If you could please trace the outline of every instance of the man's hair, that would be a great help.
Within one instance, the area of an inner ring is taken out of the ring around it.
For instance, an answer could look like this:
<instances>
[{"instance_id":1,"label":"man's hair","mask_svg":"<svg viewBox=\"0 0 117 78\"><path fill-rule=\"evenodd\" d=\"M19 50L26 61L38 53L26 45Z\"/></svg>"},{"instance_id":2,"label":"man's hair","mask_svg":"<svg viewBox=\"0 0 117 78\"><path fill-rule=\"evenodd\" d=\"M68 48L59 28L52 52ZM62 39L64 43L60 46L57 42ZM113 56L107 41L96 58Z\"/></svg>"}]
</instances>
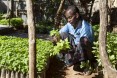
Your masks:
<instances>
[{"instance_id":1,"label":"man's hair","mask_svg":"<svg viewBox=\"0 0 117 78\"><path fill-rule=\"evenodd\" d=\"M72 5L70 6L68 6L66 10L66 11L71 10L72 10L73 13L77 13L80 14L79 10L76 6Z\"/></svg>"},{"instance_id":2,"label":"man's hair","mask_svg":"<svg viewBox=\"0 0 117 78\"><path fill-rule=\"evenodd\" d=\"M82 20L83 19L78 8L76 6L72 5L70 6L68 6L66 10L66 11L71 10L72 10L72 11L74 14L77 13L79 14L79 18L77 19Z\"/></svg>"}]
</instances>

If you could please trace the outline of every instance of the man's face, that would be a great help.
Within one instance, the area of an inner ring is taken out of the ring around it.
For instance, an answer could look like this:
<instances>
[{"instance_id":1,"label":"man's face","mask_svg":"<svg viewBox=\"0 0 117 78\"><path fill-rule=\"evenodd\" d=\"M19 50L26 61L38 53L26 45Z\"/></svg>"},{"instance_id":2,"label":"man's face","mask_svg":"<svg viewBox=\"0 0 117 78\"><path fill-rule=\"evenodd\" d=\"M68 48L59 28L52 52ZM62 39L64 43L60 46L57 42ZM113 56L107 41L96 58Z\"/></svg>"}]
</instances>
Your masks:
<instances>
[{"instance_id":1,"label":"man's face","mask_svg":"<svg viewBox=\"0 0 117 78\"><path fill-rule=\"evenodd\" d=\"M71 10L67 10L65 14L66 17L68 22L72 25L75 26L77 22L78 14L79 13L73 13L73 11Z\"/></svg>"}]
</instances>

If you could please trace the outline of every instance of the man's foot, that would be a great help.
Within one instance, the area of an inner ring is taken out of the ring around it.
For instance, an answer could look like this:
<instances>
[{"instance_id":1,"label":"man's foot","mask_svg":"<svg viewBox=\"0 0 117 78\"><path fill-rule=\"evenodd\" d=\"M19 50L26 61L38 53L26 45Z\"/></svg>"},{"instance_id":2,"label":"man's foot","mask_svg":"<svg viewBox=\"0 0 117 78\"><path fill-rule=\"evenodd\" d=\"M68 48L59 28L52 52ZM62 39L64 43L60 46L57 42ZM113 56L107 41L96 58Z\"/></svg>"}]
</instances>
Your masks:
<instances>
[{"instance_id":1,"label":"man's foot","mask_svg":"<svg viewBox=\"0 0 117 78\"><path fill-rule=\"evenodd\" d=\"M98 63L94 63L94 68L93 68L95 73L99 72L98 71Z\"/></svg>"},{"instance_id":2,"label":"man's foot","mask_svg":"<svg viewBox=\"0 0 117 78\"><path fill-rule=\"evenodd\" d=\"M83 72L83 70L84 69L80 68L80 64L82 63L79 62L75 64L74 63L73 69L74 71Z\"/></svg>"},{"instance_id":3,"label":"man's foot","mask_svg":"<svg viewBox=\"0 0 117 78\"><path fill-rule=\"evenodd\" d=\"M93 71L93 69L91 69L85 68L83 72L84 75L91 75Z\"/></svg>"},{"instance_id":4,"label":"man's foot","mask_svg":"<svg viewBox=\"0 0 117 78\"><path fill-rule=\"evenodd\" d=\"M70 64L65 66L70 67L74 65L72 64Z\"/></svg>"}]
</instances>

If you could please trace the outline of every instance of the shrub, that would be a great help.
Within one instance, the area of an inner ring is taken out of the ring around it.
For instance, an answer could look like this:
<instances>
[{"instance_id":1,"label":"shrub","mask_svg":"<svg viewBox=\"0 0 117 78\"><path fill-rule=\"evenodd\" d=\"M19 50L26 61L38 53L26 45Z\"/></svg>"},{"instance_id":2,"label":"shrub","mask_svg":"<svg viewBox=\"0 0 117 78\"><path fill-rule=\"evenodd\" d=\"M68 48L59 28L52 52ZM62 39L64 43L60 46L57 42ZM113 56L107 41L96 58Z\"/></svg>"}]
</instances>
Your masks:
<instances>
[{"instance_id":1,"label":"shrub","mask_svg":"<svg viewBox=\"0 0 117 78\"><path fill-rule=\"evenodd\" d=\"M28 60L29 62L28 55L28 39L26 38L21 38L9 36L0 36L0 69L3 68L5 68L7 70L17 71L25 73L29 72L28 71ZM36 63L37 72L41 72L43 69L44 71L44 69L47 64L47 62L48 58L54 55L58 54L62 47L64 48L64 49L68 47L68 43L66 43L67 41L67 39L65 43L64 42L60 43L59 41L58 46L53 46L53 43L49 41L40 39L37 39L36 42L37 42L36 47L37 50L35 51L37 51L36 54L37 52L36 57L37 55L36 59L37 65Z\"/></svg>"},{"instance_id":2,"label":"shrub","mask_svg":"<svg viewBox=\"0 0 117 78\"><path fill-rule=\"evenodd\" d=\"M10 22L12 26L17 27L24 25L23 24L23 19L21 18L11 18Z\"/></svg>"},{"instance_id":3,"label":"shrub","mask_svg":"<svg viewBox=\"0 0 117 78\"><path fill-rule=\"evenodd\" d=\"M22 27L23 23L23 22L22 18L12 18L10 19L4 19L0 20L0 24L3 25L9 25L9 21L10 23L10 25L17 28L18 27Z\"/></svg>"},{"instance_id":4,"label":"shrub","mask_svg":"<svg viewBox=\"0 0 117 78\"><path fill-rule=\"evenodd\" d=\"M4 18L2 17L3 15L1 12L0 15L0 20Z\"/></svg>"},{"instance_id":5,"label":"shrub","mask_svg":"<svg viewBox=\"0 0 117 78\"><path fill-rule=\"evenodd\" d=\"M106 48L107 46L107 51L109 58L109 59L111 62L114 68L117 63L116 59L117 61L117 47L116 49L117 43L117 34L115 33L113 33L107 32L107 43ZM101 60L99 54L99 43L98 39L96 39L96 41L94 43L95 47L94 45L93 50L94 48L93 52L96 56L100 66L101 64ZM93 34L95 34L95 38L97 38L98 38L99 34L99 25L95 25L94 29L95 33Z\"/></svg>"},{"instance_id":6,"label":"shrub","mask_svg":"<svg viewBox=\"0 0 117 78\"><path fill-rule=\"evenodd\" d=\"M36 32L39 33L45 34L49 33L50 30L52 30L54 24L52 22L48 21L40 21L42 22L38 22L36 25Z\"/></svg>"},{"instance_id":7,"label":"shrub","mask_svg":"<svg viewBox=\"0 0 117 78\"><path fill-rule=\"evenodd\" d=\"M28 55L28 39L26 38L21 38L9 36L0 36L0 69L5 68L3 69L9 70L21 72L26 73L28 73L28 60L29 62ZM42 72L40 71L44 70L45 66L47 65L47 61L49 57L53 56L59 53L60 50L63 49L69 48L69 47L68 43L69 44L67 39L64 41L59 41L61 42L57 43L57 46L53 46L53 43L49 41L40 39L36 39L37 44L36 45L37 52L36 53L36 59L37 65L36 63L37 72Z\"/></svg>"},{"instance_id":8,"label":"shrub","mask_svg":"<svg viewBox=\"0 0 117 78\"><path fill-rule=\"evenodd\" d=\"M8 25L9 24L9 20L7 19L2 19L1 21L0 19L0 24L3 25Z\"/></svg>"},{"instance_id":9,"label":"shrub","mask_svg":"<svg viewBox=\"0 0 117 78\"><path fill-rule=\"evenodd\" d=\"M24 73L28 72L28 39L26 38L20 38L9 36L10 37L6 36L0 36L0 69L3 68L14 71L19 71ZM53 51L52 48L53 48L53 44L49 41L41 40L42 39L37 39L37 45L36 43L37 49L37 65L36 65L38 72L43 70L44 68L47 64L47 62L46 62L48 58Z\"/></svg>"}]
</instances>

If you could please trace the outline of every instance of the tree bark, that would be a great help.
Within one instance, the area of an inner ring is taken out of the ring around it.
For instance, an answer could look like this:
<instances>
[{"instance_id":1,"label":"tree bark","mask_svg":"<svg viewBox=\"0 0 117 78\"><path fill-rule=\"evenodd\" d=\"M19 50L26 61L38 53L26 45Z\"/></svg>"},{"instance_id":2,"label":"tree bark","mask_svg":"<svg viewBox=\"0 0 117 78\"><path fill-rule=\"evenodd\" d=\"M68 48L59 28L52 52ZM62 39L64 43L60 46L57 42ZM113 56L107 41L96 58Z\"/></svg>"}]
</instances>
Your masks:
<instances>
[{"instance_id":1,"label":"tree bark","mask_svg":"<svg viewBox=\"0 0 117 78\"><path fill-rule=\"evenodd\" d=\"M15 74L14 71L11 71L11 75L10 78L15 78Z\"/></svg>"},{"instance_id":2,"label":"tree bark","mask_svg":"<svg viewBox=\"0 0 117 78\"><path fill-rule=\"evenodd\" d=\"M10 71L8 70L6 70L6 78L10 78Z\"/></svg>"},{"instance_id":3,"label":"tree bark","mask_svg":"<svg viewBox=\"0 0 117 78\"><path fill-rule=\"evenodd\" d=\"M14 0L11 0L11 16L10 14L11 18L13 18L14 14Z\"/></svg>"},{"instance_id":4,"label":"tree bark","mask_svg":"<svg viewBox=\"0 0 117 78\"><path fill-rule=\"evenodd\" d=\"M74 5L74 2L72 0L68 0L68 1L70 5Z\"/></svg>"},{"instance_id":5,"label":"tree bark","mask_svg":"<svg viewBox=\"0 0 117 78\"><path fill-rule=\"evenodd\" d=\"M100 6L100 24L99 39L99 48L100 56L102 64L102 65L104 68L104 77L107 78L117 78L117 72L112 66L112 65L109 60L107 52L106 43L106 38L107 30L108 20L107 11L107 7L108 3L107 5L107 0L100 0L100 4L99 2Z\"/></svg>"},{"instance_id":6,"label":"tree bark","mask_svg":"<svg viewBox=\"0 0 117 78\"><path fill-rule=\"evenodd\" d=\"M7 75L5 75L6 73L5 69L2 69L1 72L1 78L7 78L5 76Z\"/></svg>"},{"instance_id":7,"label":"tree bark","mask_svg":"<svg viewBox=\"0 0 117 78\"><path fill-rule=\"evenodd\" d=\"M58 10L57 11L55 19L55 28L59 28L61 17L61 15L63 7L65 0L61 0L61 2Z\"/></svg>"},{"instance_id":8,"label":"tree bark","mask_svg":"<svg viewBox=\"0 0 117 78\"><path fill-rule=\"evenodd\" d=\"M107 31L112 31L113 27L111 27L111 12L112 4L112 0L108 0L108 24Z\"/></svg>"},{"instance_id":9,"label":"tree bark","mask_svg":"<svg viewBox=\"0 0 117 78\"><path fill-rule=\"evenodd\" d=\"M34 18L33 14L34 16L33 11L33 4L32 0L26 0L27 11L27 15L28 29L29 43L29 78L36 78L36 44L35 31Z\"/></svg>"}]
</instances>

